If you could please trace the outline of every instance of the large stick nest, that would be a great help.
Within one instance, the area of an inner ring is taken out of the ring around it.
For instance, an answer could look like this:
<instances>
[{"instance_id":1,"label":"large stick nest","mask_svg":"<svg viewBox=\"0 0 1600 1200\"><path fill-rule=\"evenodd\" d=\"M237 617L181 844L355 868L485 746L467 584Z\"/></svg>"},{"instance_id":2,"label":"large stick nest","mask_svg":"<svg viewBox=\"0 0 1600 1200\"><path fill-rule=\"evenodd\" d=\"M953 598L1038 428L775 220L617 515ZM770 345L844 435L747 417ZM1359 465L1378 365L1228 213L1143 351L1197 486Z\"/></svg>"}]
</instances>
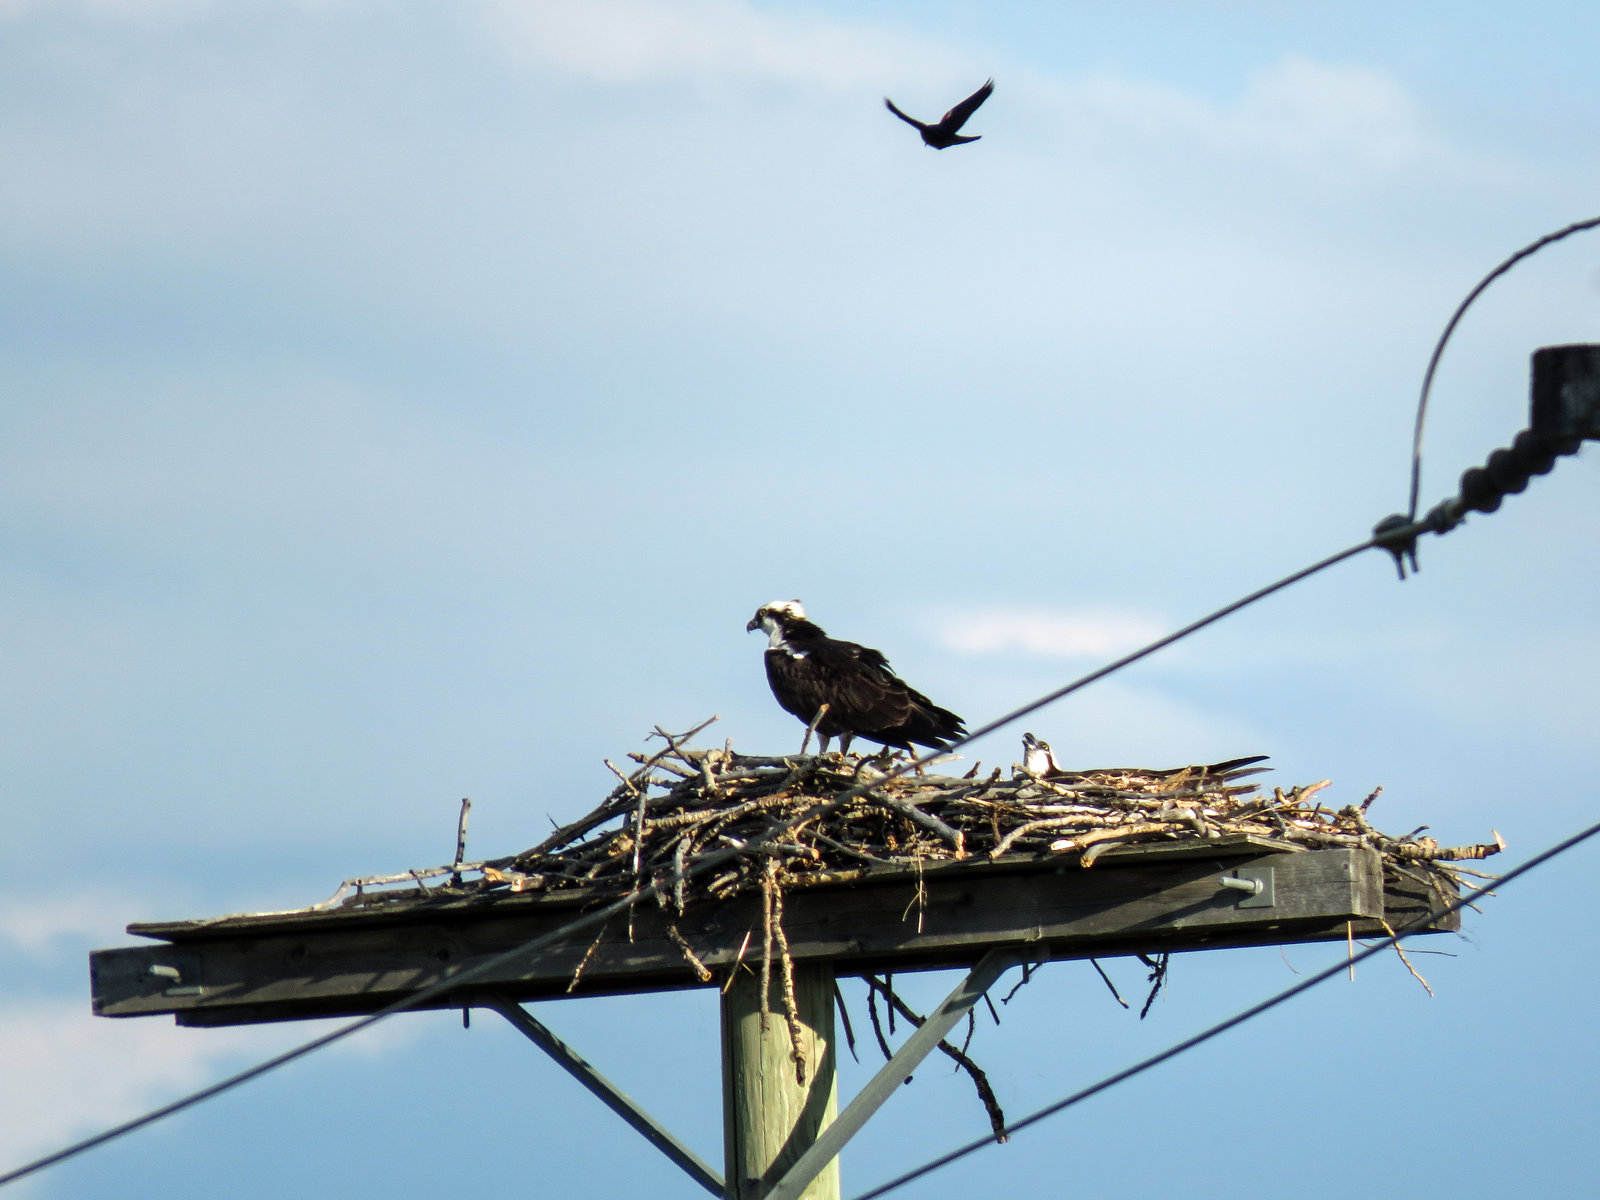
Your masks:
<instances>
[{"instance_id":1,"label":"large stick nest","mask_svg":"<svg viewBox=\"0 0 1600 1200\"><path fill-rule=\"evenodd\" d=\"M1034 775L1018 764L980 776L977 764L963 777L908 772L888 759L833 755L762 757L686 745L705 725L680 736L656 729L662 748L628 755L635 765L627 772L606 760L619 782L599 806L520 854L486 862L462 863L467 807L464 802L455 863L431 870L349 881L324 905L373 905L416 897L417 890L371 890L381 885L410 883L430 897L485 896L497 892L571 893L599 902L642 891L681 914L692 900L758 893L763 897L763 944L758 958L764 1023L775 970L798 1082L805 1084L804 1042L794 998L793 966L783 928L783 892L879 869L918 868L930 861L1054 855L1089 868L1098 858L1130 845L1250 836L1285 850L1360 846L1376 851L1390 868L1437 877L1453 892L1460 860L1481 859L1504 848L1500 842L1443 849L1419 830L1397 838L1374 829L1366 815L1381 788L1357 804L1329 808L1321 798L1330 781L1264 791L1258 781L1265 755L1177 768L1115 768ZM868 977L868 1012L884 1057L891 1053L879 1023L877 997L887 1002L891 1029L896 1012L917 1025L922 1021L895 992L889 978ZM939 1045L974 1081L998 1139L1007 1137L1003 1111L983 1071L948 1039ZM1152 985L1142 1016L1165 982L1166 956L1145 960ZM674 925L673 937L704 982L713 976ZM841 996L840 1011L852 1052L855 1042ZM697 870L713 854L719 865Z\"/></svg>"},{"instance_id":2,"label":"large stick nest","mask_svg":"<svg viewBox=\"0 0 1600 1200\"><path fill-rule=\"evenodd\" d=\"M344 903L378 903L396 894L367 890L375 885L449 877L428 890L436 896L581 889L600 900L649 885L680 910L688 900L763 891L771 858L786 889L850 876L868 868L916 867L931 860L1055 854L1088 868L1105 853L1136 844L1254 835L1292 848L1367 847L1391 863L1455 879L1454 861L1485 858L1503 848L1501 841L1445 849L1417 831L1398 837L1379 832L1366 818L1377 791L1359 803L1330 808L1321 798L1330 781L1264 791L1257 782L1265 756L1173 768L1108 768L1034 776L1018 765L979 776L977 766L963 776L912 773L896 776L886 759L833 755L765 757L685 745L695 732L675 736L657 728L662 749L629 755L634 768L625 772L607 760L619 783L598 807L516 856L347 882L358 894ZM690 879L690 867L708 852L745 849L708 878Z\"/></svg>"}]
</instances>

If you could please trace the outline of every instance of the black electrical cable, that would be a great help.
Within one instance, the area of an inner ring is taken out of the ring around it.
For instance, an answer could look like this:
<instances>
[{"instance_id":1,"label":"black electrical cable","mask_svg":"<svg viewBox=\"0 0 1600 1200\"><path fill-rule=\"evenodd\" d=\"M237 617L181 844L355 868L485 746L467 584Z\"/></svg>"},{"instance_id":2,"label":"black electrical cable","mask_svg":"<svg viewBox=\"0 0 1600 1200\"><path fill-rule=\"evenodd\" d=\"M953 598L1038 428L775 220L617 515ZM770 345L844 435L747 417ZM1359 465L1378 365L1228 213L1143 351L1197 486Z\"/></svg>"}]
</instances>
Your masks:
<instances>
[{"instance_id":1,"label":"black electrical cable","mask_svg":"<svg viewBox=\"0 0 1600 1200\"><path fill-rule=\"evenodd\" d=\"M1541 238L1518 251L1503 261L1481 280L1460 304L1448 322L1435 347L1426 370L1420 394L1414 431L1408 521L1415 523L1419 503L1422 435L1432 382L1442 354L1457 325L1468 309L1493 281L1511 269L1514 265L1545 247L1571 235L1600 225L1600 216L1575 223Z\"/></svg>"},{"instance_id":2,"label":"black electrical cable","mask_svg":"<svg viewBox=\"0 0 1600 1200\"><path fill-rule=\"evenodd\" d=\"M1440 912L1424 915L1393 934L1272 996L1164 1050L1041 1109L1008 1126L1007 1133L1011 1135L1128 1080L1187 1051L1347 971L1351 967L1391 947L1440 918L1449 915L1494 894L1519 877L1600 834L1600 823L1596 823L1525 861L1491 883L1459 898ZM858 1196L853 1200L874 1200L998 1141L992 1135L973 1141L898 1176Z\"/></svg>"}]
</instances>

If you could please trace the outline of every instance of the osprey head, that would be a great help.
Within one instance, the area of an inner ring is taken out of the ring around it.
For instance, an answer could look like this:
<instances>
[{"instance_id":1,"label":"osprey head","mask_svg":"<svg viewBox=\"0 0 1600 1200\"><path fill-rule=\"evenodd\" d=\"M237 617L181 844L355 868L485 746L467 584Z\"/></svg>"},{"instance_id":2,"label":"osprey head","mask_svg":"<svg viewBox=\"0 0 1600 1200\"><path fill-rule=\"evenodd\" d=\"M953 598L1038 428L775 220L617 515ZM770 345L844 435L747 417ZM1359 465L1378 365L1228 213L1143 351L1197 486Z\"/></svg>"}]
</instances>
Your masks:
<instances>
[{"instance_id":1,"label":"osprey head","mask_svg":"<svg viewBox=\"0 0 1600 1200\"><path fill-rule=\"evenodd\" d=\"M1023 734L1024 754L1023 769L1036 776L1043 776L1057 768L1049 743L1037 738L1031 732Z\"/></svg>"},{"instance_id":2,"label":"osprey head","mask_svg":"<svg viewBox=\"0 0 1600 1200\"><path fill-rule=\"evenodd\" d=\"M805 621L807 617L801 601L796 600L772 601L759 608L752 619L747 624L747 632L761 628L770 635L790 620Z\"/></svg>"}]
</instances>

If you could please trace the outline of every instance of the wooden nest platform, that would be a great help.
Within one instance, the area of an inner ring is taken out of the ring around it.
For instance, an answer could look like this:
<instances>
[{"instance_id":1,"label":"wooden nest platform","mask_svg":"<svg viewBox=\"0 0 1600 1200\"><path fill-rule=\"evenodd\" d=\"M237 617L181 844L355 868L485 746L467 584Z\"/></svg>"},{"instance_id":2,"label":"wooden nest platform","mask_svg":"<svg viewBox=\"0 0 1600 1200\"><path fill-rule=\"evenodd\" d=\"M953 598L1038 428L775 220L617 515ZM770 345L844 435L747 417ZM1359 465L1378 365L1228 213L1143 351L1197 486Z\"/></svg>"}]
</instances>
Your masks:
<instances>
[{"instance_id":1,"label":"wooden nest platform","mask_svg":"<svg viewBox=\"0 0 1600 1200\"><path fill-rule=\"evenodd\" d=\"M1499 852L1501 841L1446 849L1419 834L1388 835L1367 820L1376 793L1338 808L1325 803L1328 781L1264 790L1262 756L1177 768L1116 768L1032 775L1020 766L956 775L908 771L905 761L834 755L756 756L688 745L692 735L657 732L662 746L637 754L600 805L519 855L465 862L466 802L451 864L346 880L330 899L302 910L130 925L129 932L166 943L94 952L95 1011L111 1017L171 1012L183 1024L221 1024L363 1013L466 974L472 988L519 1000L728 984L744 968L789 979L794 963L827 963L838 976L973 966L991 949L1041 961L1383 936L1403 928L1439 932L1458 930L1461 875L1489 878L1463 865ZM541 939L537 955L505 957L532 939ZM424 1002L426 1007L454 1007L461 993Z\"/></svg>"}]
</instances>

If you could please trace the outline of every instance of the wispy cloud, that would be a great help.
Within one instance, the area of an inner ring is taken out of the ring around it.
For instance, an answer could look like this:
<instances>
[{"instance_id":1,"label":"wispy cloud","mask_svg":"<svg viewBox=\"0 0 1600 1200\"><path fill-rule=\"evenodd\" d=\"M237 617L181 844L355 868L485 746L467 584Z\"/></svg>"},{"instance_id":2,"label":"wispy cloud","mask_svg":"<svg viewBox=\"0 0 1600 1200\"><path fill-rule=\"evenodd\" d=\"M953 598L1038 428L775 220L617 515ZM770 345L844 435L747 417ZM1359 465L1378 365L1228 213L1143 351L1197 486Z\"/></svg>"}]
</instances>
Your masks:
<instances>
[{"instance_id":1,"label":"wispy cloud","mask_svg":"<svg viewBox=\"0 0 1600 1200\"><path fill-rule=\"evenodd\" d=\"M982 609L945 611L932 617L929 622L936 640L954 651L971 654L997 654L1018 652L1062 658L1102 657L1124 653L1159 637L1168 630L1160 620L1141 614L1104 610L1055 610L1040 608L995 607Z\"/></svg>"},{"instance_id":2,"label":"wispy cloud","mask_svg":"<svg viewBox=\"0 0 1600 1200\"><path fill-rule=\"evenodd\" d=\"M554 0L489 0L485 10L504 47L521 60L604 83L647 83L678 79L764 81L843 89L882 81L913 70L920 77L952 71L968 57L948 46L905 32L808 13L765 10L741 0L591 0L577 5Z\"/></svg>"},{"instance_id":3,"label":"wispy cloud","mask_svg":"<svg viewBox=\"0 0 1600 1200\"><path fill-rule=\"evenodd\" d=\"M1390 73L1357 63L1329 63L1292 53L1255 70L1234 100L1216 101L1159 82L1127 75L1049 76L904 29L814 13L765 9L742 0L596 0L579 6L544 0L483 0L486 19L500 49L523 63L599 84L644 84L677 81L791 85L826 91L889 87L902 80L954 81L977 72L998 74L1016 109L1052 113L1074 130L1111 149L1155 143L1190 152L1247 159L1252 174L1271 161L1332 178L1368 177L1418 167L1468 167L1468 156L1450 146L1403 83Z\"/></svg>"},{"instance_id":4,"label":"wispy cloud","mask_svg":"<svg viewBox=\"0 0 1600 1200\"><path fill-rule=\"evenodd\" d=\"M129 896L113 896L91 892L77 892L66 896L55 895L39 900L0 898L0 946L8 945L31 954L45 952L57 943L66 940L100 943L121 939L124 926L137 917L138 907L145 899Z\"/></svg>"},{"instance_id":5,"label":"wispy cloud","mask_svg":"<svg viewBox=\"0 0 1600 1200\"><path fill-rule=\"evenodd\" d=\"M333 1023L317 1022L261 1027L194 1029L179 1027L166 1018L107 1019L91 1016L85 999L0 1002L0 1062L13 1085L0 1090L0 1167L12 1167L85 1134L125 1120L215 1080L222 1071L263 1058L318 1035ZM383 1021L335 1046L331 1052L351 1052L364 1056L388 1054L410 1042L422 1029L418 1021Z\"/></svg>"},{"instance_id":6,"label":"wispy cloud","mask_svg":"<svg viewBox=\"0 0 1600 1200\"><path fill-rule=\"evenodd\" d=\"M1253 71L1236 100L1217 101L1155 81L1103 73L1079 79L1040 80L1040 89L1055 93L1053 106L1067 125L1106 154L1133 152L1146 156L1153 147L1167 146L1186 155L1225 159L1249 177L1274 164L1330 181L1351 182L1420 170L1485 178L1509 174L1490 160L1457 146L1431 121L1424 107L1394 74L1356 63L1329 63L1292 53Z\"/></svg>"},{"instance_id":7,"label":"wispy cloud","mask_svg":"<svg viewBox=\"0 0 1600 1200\"><path fill-rule=\"evenodd\" d=\"M82 1133L134 1116L150 1105L209 1081L219 1063L247 1053L263 1054L287 1041L287 1030L232 1029L198 1031L178 1028L165 1019L114 1021L92 1017L82 1000L72 1003L37 1001L0 1005L0 1059L14 1084L0 1093L0 1162L15 1166L31 1156L52 1149Z\"/></svg>"}]
</instances>

